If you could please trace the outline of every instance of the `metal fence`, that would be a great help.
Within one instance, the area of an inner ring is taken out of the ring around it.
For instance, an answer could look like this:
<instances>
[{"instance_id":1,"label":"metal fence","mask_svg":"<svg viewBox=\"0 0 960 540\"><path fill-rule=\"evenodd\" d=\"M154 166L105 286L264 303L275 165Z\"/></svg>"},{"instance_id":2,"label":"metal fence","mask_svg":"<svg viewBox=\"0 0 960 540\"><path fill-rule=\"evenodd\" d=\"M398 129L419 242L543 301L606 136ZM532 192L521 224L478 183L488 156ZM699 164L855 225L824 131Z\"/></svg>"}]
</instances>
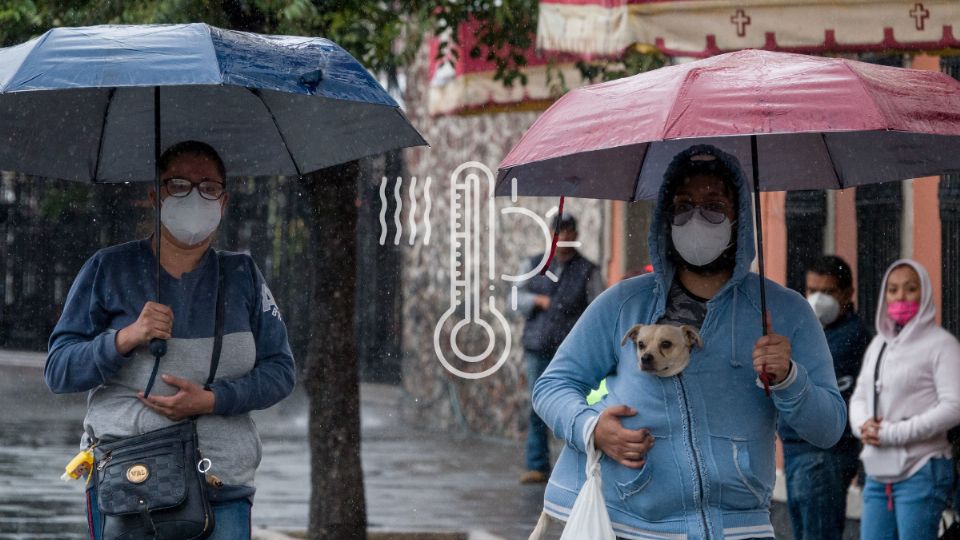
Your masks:
<instances>
[{"instance_id":1,"label":"metal fence","mask_svg":"<svg viewBox=\"0 0 960 540\"><path fill-rule=\"evenodd\" d=\"M0 347L45 351L48 337L60 314L67 292L84 261L100 248L145 237L152 233L153 210L148 198L149 184L95 185L45 179L0 172ZM254 179L231 179L229 205L215 242L216 248L249 253L258 263L284 315L295 356L302 360L309 339L312 257L322 256L322 238L312 241L309 229L309 204L297 178L258 178ZM395 247L366 245L377 242L375 234L358 235L358 278L365 281L363 301L354 322L361 340L359 365L367 380L395 381L399 376L399 333L393 328L399 321L399 271ZM377 193L364 180L359 181L360 231L373 227L366 221L376 220Z\"/></svg>"}]
</instances>

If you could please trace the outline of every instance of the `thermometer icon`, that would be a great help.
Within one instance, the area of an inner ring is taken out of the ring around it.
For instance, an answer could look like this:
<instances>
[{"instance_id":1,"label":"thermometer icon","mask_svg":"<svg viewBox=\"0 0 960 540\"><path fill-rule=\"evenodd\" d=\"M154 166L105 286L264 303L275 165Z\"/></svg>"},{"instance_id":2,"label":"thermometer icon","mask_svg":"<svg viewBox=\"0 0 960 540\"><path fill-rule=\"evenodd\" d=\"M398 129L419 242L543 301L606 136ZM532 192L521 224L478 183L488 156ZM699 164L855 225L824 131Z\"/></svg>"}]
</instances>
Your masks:
<instances>
[{"instance_id":1,"label":"thermometer icon","mask_svg":"<svg viewBox=\"0 0 960 540\"><path fill-rule=\"evenodd\" d=\"M496 307L493 282L496 278L494 259L495 237L495 206L491 200L487 206L487 255L485 259L490 291L483 299L481 293L481 215L481 173L485 177L489 198L494 192L494 177L490 169L481 163L472 161L461 164L451 175L450 202L450 306L437 323L434 334L434 348L439 360L448 371L463 378L478 379L495 373L507 360L511 346L511 332L505 317ZM492 320L502 328L505 342L499 357L494 365L482 371L469 372L456 368L446 356L451 352L459 361L475 364L488 358L496 346L496 333L488 320ZM482 352L474 355L468 354L459 347L457 339L461 332L470 328L473 333L479 331L486 336L487 344ZM449 348L440 346L445 333ZM448 333L444 331L449 322L454 324Z\"/></svg>"}]
</instances>

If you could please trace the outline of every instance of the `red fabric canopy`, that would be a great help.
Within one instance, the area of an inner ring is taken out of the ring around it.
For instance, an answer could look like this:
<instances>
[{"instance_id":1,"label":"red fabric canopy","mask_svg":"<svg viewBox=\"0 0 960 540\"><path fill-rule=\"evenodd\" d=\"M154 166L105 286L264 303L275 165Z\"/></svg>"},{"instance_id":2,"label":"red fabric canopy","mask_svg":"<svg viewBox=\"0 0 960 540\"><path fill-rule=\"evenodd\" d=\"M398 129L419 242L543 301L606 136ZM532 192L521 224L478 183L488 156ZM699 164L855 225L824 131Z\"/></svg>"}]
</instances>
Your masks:
<instances>
[{"instance_id":1,"label":"red fabric canopy","mask_svg":"<svg viewBox=\"0 0 960 540\"><path fill-rule=\"evenodd\" d=\"M542 114L500 164L497 195L510 194L516 177L518 195L557 195L628 200L655 198L664 169L671 156L692 144L704 141L740 157L744 169L751 169L750 135L759 135L760 185L761 190L828 189L960 171L960 83L943 73L881 66L841 59L749 50L721 55L571 91Z\"/></svg>"}]
</instances>

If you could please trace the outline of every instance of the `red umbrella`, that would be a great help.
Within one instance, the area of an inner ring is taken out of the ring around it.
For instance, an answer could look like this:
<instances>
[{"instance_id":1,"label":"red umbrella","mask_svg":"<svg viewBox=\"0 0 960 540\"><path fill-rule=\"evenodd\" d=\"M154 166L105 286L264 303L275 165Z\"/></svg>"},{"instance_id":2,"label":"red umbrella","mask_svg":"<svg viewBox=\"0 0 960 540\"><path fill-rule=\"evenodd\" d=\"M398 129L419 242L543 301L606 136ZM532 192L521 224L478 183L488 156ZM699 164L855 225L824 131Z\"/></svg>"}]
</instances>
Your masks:
<instances>
[{"instance_id":1,"label":"red umbrella","mask_svg":"<svg viewBox=\"0 0 960 540\"><path fill-rule=\"evenodd\" d=\"M499 166L496 195L506 195L565 196L625 200L656 199L668 160L691 144L709 143L737 156L754 185L760 277L764 270L759 192L810 189L835 189L960 171L960 82L940 73L881 66L846 60L747 49L571 91L540 116ZM762 310L766 312L765 295L761 287Z\"/></svg>"}]
</instances>

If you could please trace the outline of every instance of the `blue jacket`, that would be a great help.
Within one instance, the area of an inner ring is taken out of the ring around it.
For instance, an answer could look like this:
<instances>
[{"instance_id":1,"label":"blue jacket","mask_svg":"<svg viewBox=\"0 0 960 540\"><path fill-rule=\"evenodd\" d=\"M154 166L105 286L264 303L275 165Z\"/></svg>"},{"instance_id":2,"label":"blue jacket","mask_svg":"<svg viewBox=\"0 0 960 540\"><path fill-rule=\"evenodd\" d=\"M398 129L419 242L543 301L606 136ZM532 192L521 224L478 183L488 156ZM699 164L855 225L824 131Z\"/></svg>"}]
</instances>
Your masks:
<instances>
[{"instance_id":1,"label":"blue jacket","mask_svg":"<svg viewBox=\"0 0 960 540\"><path fill-rule=\"evenodd\" d=\"M860 371L864 354L872 338L862 323L861 319L855 311L849 310L841 318L825 328L824 331L831 354L840 392L845 402L848 403L853 392L856 379ZM779 435L784 444L785 458L800 453L817 449L801 439L791 427L781 420L779 428ZM839 442L829 450L859 453L861 444L853 435L848 424Z\"/></svg>"},{"instance_id":2,"label":"blue jacket","mask_svg":"<svg viewBox=\"0 0 960 540\"><path fill-rule=\"evenodd\" d=\"M775 480L775 437L778 415L808 442L824 448L834 445L843 432L847 414L836 383L830 353L820 323L802 295L769 281L765 284L774 332L790 338L796 378L766 398L752 367L752 349L762 332L758 276L748 270L755 255L750 194L740 174L737 234L736 266L731 280L707 303L708 311L700 332L705 348L693 350L689 366L681 375L662 379L640 371L633 344L621 345L621 338L634 323L653 324L663 315L674 270L666 255L669 230L662 190L654 215L648 243L655 272L623 281L601 294L585 311L534 388L533 403L535 410L566 444L553 471L545 493L545 512L565 520L585 479L584 425L607 407L623 403L638 410L638 415L622 419L625 428L648 428L656 439L643 469L629 469L604 456L602 460L603 494L617 536L633 539L666 538L677 539L774 537L768 509ZM584 396L605 377L609 394L595 406L587 406Z\"/></svg>"}]
</instances>

